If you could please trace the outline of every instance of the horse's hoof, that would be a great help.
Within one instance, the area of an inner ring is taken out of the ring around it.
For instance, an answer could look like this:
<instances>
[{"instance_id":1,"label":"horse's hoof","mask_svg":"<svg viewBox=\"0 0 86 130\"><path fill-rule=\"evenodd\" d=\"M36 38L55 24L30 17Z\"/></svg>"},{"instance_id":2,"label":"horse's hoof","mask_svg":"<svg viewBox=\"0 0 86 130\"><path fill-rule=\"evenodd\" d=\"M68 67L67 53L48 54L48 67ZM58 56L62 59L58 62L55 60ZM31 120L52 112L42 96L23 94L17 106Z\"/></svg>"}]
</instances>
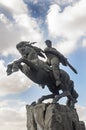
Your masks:
<instances>
[{"instance_id":1,"label":"horse's hoof","mask_svg":"<svg viewBox=\"0 0 86 130\"><path fill-rule=\"evenodd\" d=\"M55 99L53 99L52 103L55 104L57 103L57 100Z\"/></svg>"},{"instance_id":2,"label":"horse's hoof","mask_svg":"<svg viewBox=\"0 0 86 130\"><path fill-rule=\"evenodd\" d=\"M76 102L77 104L77 100L75 99L71 100L67 103L67 107L68 105L69 107L74 109L75 105Z\"/></svg>"},{"instance_id":3,"label":"horse's hoof","mask_svg":"<svg viewBox=\"0 0 86 130\"><path fill-rule=\"evenodd\" d=\"M55 98L54 98L52 103L57 103L59 100L60 99L58 95L56 95Z\"/></svg>"},{"instance_id":4,"label":"horse's hoof","mask_svg":"<svg viewBox=\"0 0 86 130\"><path fill-rule=\"evenodd\" d=\"M45 100L45 96L42 96L42 97L38 99L38 103L43 103L41 102Z\"/></svg>"},{"instance_id":5,"label":"horse's hoof","mask_svg":"<svg viewBox=\"0 0 86 130\"><path fill-rule=\"evenodd\" d=\"M53 100L52 103L55 104L58 102L55 100Z\"/></svg>"},{"instance_id":6,"label":"horse's hoof","mask_svg":"<svg viewBox=\"0 0 86 130\"><path fill-rule=\"evenodd\" d=\"M35 100L34 102L31 103L32 106L35 106L36 104Z\"/></svg>"},{"instance_id":7,"label":"horse's hoof","mask_svg":"<svg viewBox=\"0 0 86 130\"><path fill-rule=\"evenodd\" d=\"M7 72L7 76L11 75L13 73L11 72Z\"/></svg>"},{"instance_id":8,"label":"horse's hoof","mask_svg":"<svg viewBox=\"0 0 86 130\"><path fill-rule=\"evenodd\" d=\"M38 99L37 103L42 103L42 99L40 99L42 98Z\"/></svg>"}]
</instances>

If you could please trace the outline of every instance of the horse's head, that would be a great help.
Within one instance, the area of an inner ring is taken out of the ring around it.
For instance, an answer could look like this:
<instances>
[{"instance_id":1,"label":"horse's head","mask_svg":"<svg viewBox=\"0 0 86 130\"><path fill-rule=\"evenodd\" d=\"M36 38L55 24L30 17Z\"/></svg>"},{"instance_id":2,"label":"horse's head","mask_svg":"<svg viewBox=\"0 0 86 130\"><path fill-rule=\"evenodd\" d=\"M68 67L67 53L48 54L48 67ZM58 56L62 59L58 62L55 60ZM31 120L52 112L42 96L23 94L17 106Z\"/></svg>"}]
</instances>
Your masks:
<instances>
[{"instance_id":1,"label":"horse's head","mask_svg":"<svg viewBox=\"0 0 86 130\"><path fill-rule=\"evenodd\" d=\"M22 55L22 57L27 59L28 60L38 59L38 56L36 51L32 45L30 44L28 43L30 42L24 41L21 42L16 45L16 47L21 55Z\"/></svg>"},{"instance_id":2,"label":"horse's head","mask_svg":"<svg viewBox=\"0 0 86 130\"><path fill-rule=\"evenodd\" d=\"M16 45L16 47L17 49L22 56L26 55L25 54L25 52L26 42L24 41L21 42Z\"/></svg>"},{"instance_id":3,"label":"horse's head","mask_svg":"<svg viewBox=\"0 0 86 130\"><path fill-rule=\"evenodd\" d=\"M28 52L29 48L30 47L32 46L28 43L30 42L24 41L20 42L16 45L16 47L21 55L23 55L21 56L26 58L27 54L28 56L29 50Z\"/></svg>"}]
</instances>

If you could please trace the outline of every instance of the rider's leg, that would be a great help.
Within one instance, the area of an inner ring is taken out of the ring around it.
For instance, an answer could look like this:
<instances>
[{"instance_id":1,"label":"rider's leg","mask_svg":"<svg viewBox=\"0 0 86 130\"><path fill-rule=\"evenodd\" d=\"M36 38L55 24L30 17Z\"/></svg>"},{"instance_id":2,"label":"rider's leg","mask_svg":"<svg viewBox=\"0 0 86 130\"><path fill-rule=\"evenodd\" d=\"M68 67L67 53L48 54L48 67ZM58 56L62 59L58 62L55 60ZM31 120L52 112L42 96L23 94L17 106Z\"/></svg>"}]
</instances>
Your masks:
<instances>
[{"instance_id":1,"label":"rider's leg","mask_svg":"<svg viewBox=\"0 0 86 130\"><path fill-rule=\"evenodd\" d=\"M59 62L59 59L57 57L53 57L55 58L52 58L51 63L52 68L54 77L56 81L56 86L59 86L61 84L60 77Z\"/></svg>"}]
</instances>

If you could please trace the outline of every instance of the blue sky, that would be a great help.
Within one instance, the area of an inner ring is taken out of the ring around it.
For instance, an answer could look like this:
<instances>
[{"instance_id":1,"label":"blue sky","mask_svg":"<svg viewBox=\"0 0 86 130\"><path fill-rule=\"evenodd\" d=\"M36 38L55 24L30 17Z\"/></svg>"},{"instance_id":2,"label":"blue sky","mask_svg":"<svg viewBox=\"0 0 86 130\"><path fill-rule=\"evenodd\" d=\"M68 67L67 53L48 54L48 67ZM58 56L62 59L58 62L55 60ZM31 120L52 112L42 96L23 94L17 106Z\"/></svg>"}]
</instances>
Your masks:
<instances>
[{"instance_id":1,"label":"blue sky","mask_svg":"<svg viewBox=\"0 0 86 130\"><path fill-rule=\"evenodd\" d=\"M0 129L3 130L7 129L8 130L10 129L15 130L26 130L26 115L25 106L26 104L30 104L32 101L36 100L43 95L50 93L48 89L47 88L43 89L31 81L23 74L20 71L15 73L10 76L6 76L6 68L7 64L20 57L20 55L16 49L16 44L22 40L31 41L31 42L35 41L37 42L37 46L43 49L45 48L45 43L43 42L47 39L49 39L53 42L53 46L68 58L68 61L77 69L78 73L77 75L73 73L71 69L68 67L64 67L61 65L60 67L67 71L74 82L75 86L75 88L79 94L78 102L76 106L80 119L86 122L86 87L86 68L85 70L86 64L86 1L84 0L8 0L10 1L4 0L0 0L0 118L1 116L0 123Z\"/></svg>"}]
</instances>

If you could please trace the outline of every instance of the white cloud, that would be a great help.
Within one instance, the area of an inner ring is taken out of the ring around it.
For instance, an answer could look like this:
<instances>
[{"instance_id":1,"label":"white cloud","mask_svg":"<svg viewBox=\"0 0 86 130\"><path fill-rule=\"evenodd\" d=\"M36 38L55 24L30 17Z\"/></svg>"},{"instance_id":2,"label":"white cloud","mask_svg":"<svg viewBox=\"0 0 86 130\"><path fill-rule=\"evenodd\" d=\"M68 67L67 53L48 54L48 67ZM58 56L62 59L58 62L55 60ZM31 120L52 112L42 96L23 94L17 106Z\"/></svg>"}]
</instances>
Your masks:
<instances>
[{"instance_id":1,"label":"white cloud","mask_svg":"<svg viewBox=\"0 0 86 130\"><path fill-rule=\"evenodd\" d=\"M36 4L40 1L38 0L33 0L35 1L31 0L30 1L34 3L32 4Z\"/></svg>"},{"instance_id":2,"label":"white cloud","mask_svg":"<svg viewBox=\"0 0 86 130\"><path fill-rule=\"evenodd\" d=\"M85 121L84 122L86 126L86 106L77 105L76 108L79 116L79 120L81 121Z\"/></svg>"},{"instance_id":3,"label":"white cloud","mask_svg":"<svg viewBox=\"0 0 86 130\"><path fill-rule=\"evenodd\" d=\"M17 54L16 48L15 47L17 43L23 40L30 41L28 40L32 41L34 40L38 42L41 42L43 38L42 33L39 26L38 21L37 23L36 19L32 18L30 14L29 10L23 0L14 0L10 1L2 0L0 2L0 6L3 10L7 11L7 12L13 19L14 20L10 20L8 16L8 15L1 13L0 16L0 36L1 34L0 41L1 41L0 46L0 53L5 54L3 55L12 54ZM13 50L15 51L12 51Z\"/></svg>"},{"instance_id":4,"label":"white cloud","mask_svg":"<svg viewBox=\"0 0 86 130\"><path fill-rule=\"evenodd\" d=\"M69 5L79 1L80 0L54 0L57 4L64 5L68 5L69 3Z\"/></svg>"},{"instance_id":5,"label":"white cloud","mask_svg":"<svg viewBox=\"0 0 86 130\"><path fill-rule=\"evenodd\" d=\"M26 4L22 1L24 0L14 0L10 1L12 0L7 1L5 0L0 0L0 3L1 7L9 9L7 10L13 14L19 14L24 13L28 13L28 10ZM16 8L15 9L15 7L16 7Z\"/></svg>"},{"instance_id":6,"label":"white cloud","mask_svg":"<svg viewBox=\"0 0 86 130\"><path fill-rule=\"evenodd\" d=\"M9 130L9 129L16 130L24 130L28 129L26 127L26 112L25 107L26 103L18 100L4 100L0 101L0 129L2 130L6 130L4 129Z\"/></svg>"},{"instance_id":7,"label":"white cloud","mask_svg":"<svg viewBox=\"0 0 86 130\"><path fill-rule=\"evenodd\" d=\"M4 62L2 61L0 61L0 96L3 96L8 94L12 94L19 93L26 90L27 89L32 85L32 83L23 73L19 71L9 76L6 75L6 68L4 66Z\"/></svg>"},{"instance_id":8,"label":"white cloud","mask_svg":"<svg viewBox=\"0 0 86 130\"><path fill-rule=\"evenodd\" d=\"M4 53L2 52L6 53L8 49L9 50L10 50L11 54L12 54L11 50L14 46L14 51L15 49L14 45L16 44L17 40L21 39L17 36L19 36L19 34L15 28L15 26L13 30L13 24L6 18L4 14L1 14L0 17L1 15L0 20L0 36L1 34L0 41L1 41L0 48L0 53Z\"/></svg>"},{"instance_id":9,"label":"white cloud","mask_svg":"<svg viewBox=\"0 0 86 130\"><path fill-rule=\"evenodd\" d=\"M70 53L74 50L75 50L78 45L77 42L80 38L81 37L84 35L86 35L85 33L86 31L86 13L85 15L86 9L86 1L84 0L83 0L79 2L73 6L69 6L65 8L65 10L61 13L59 12L60 10L59 6L56 4L51 5L50 9L49 9L47 17L47 22L50 35L54 38L57 38L59 36L63 36L64 40L59 43L58 44L58 45L61 51L62 48L64 52L65 53ZM62 45L65 46L64 49L62 47ZM68 48L68 52L67 50L66 48Z\"/></svg>"},{"instance_id":10,"label":"white cloud","mask_svg":"<svg viewBox=\"0 0 86 130\"><path fill-rule=\"evenodd\" d=\"M84 39L83 39L82 43L82 47L86 47L86 38Z\"/></svg>"}]
</instances>

